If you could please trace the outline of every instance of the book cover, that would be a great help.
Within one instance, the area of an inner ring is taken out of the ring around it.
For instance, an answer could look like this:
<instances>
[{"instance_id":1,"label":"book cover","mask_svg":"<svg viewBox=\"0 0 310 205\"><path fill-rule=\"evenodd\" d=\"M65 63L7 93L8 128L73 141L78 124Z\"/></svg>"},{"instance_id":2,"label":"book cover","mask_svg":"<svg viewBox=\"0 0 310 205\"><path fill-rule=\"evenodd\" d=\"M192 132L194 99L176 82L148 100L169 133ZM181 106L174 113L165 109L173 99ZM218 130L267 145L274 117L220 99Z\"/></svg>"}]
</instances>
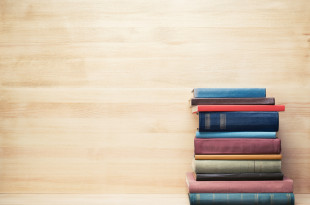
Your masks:
<instances>
[{"instance_id":1,"label":"book cover","mask_svg":"<svg viewBox=\"0 0 310 205\"><path fill-rule=\"evenodd\" d=\"M252 180L256 181L265 180L283 180L283 175L280 171L279 173L239 173L219 174L198 174L194 173L194 177L196 181L248 181Z\"/></svg>"},{"instance_id":2,"label":"book cover","mask_svg":"<svg viewBox=\"0 0 310 205\"><path fill-rule=\"evenodd\" d=\"M281 139L252 139L244 138L246 139L238 138L194 138L194 155L213 155L220 154L224 155L229 154L281 154Z\"/></svg>"},{"instance_id":3,"label":"book cover","mask_svg":"<svg viewBox=\"0 0 310 205\"><path fill-rule=\"evenodd\" d=\"M195 98L259 98L266 97L266 88L194 88L193 90L193 94Z\"/></svg>"},{"instance_id":4,"label":"book cover","mask_svg":"<svg viewBox=\"0 0 310 205\"><path fill-rule=\"evenodd\" d=\"M239 111L279 111L285 111L285 106L283 105L198 105L192 107L192 113L205 112L212 112Z\"/></svg>"},{"instance_id":5,"label":"book cover","mask_svg":"<svg viewBox=\"0 0 310 205\"><path fill-rule=\"evenodd\" d=\"M196 155L194 156L196 160L280 160L282 159L282 155L280 154L259 154L261 155L253 154L248 154L246 155Z\"/></svg>"},{"instance_id":6,"label":"book cover","mask_svg":"<svg viewBox=\"0 0 310 205\"><path fill-rule=\"evenodd\" d=\"M196 138L251 138L258 139L262 138L263 139L275 139L276 137L276 132L258 132L254 131L250 132L244 132L246 131L240 132L203 132L197 131L196 134Z\"/></svg>"},{"instance_id":7,"label":"book cover","mask_svg":"<svg viewBox=\"0 0 310 205\"><path fill-rule=\"evenodd\" d=\"M195 173L258 173L262 172L269 173L281 172L281 160L197 160L193 159L192 165Z\"/></svg>"},{"instance_id":8,"label":"book cover","mask_svg":"<svg viewBox=\"0 0 310 205\"><path fill-rule=\"evenodd\" d=\"M190 205L294 205L294 201L295 201L293 193L189 193Z\"/></svg>"},{"instance_id":9,"label":"book cover","mask_svg":"<svg viewBox=\"0 0 310 205\"><path fill-rule=\"evenodd\" d=\"M199 112L199 132L207 132L230 131L256 131L273 132L277 132L279 127L279 116L278 112Z\"/></svg>"},{"instance_id":10,"label":"book cover","mask_svg":"<svg viewBox=\"0 0 310 205\"><path fill-rule=\"evenodd\" d=\"M275 105L275 98L191 98L189 101L190 106L201 105Z\"/></svg>"},{"instance_id":11,"label":"book cover","mask_svg":"<svg viewBox=\"0 0 310 205\"><path fill-rule=\"evenodd\" d=\"M195 181L193 173L187 173L186 179L188 186L189 193L276 193L293 193L293 180L285 177L283 180L278 180L256 181Z\"/></svg>"}]
</instances>

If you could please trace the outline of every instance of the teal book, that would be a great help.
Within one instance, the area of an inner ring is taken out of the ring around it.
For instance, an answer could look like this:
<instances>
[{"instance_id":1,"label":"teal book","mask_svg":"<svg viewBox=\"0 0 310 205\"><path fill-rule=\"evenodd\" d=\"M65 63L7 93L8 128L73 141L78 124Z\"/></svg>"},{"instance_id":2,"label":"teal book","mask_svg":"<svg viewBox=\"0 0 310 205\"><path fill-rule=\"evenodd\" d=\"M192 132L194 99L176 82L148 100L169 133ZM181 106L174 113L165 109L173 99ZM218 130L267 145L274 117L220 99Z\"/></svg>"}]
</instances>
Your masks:
<instances>
[{"instance_id":1,"label":"teal book","mask_svg":"<svg viewBox=\"0 0 310 205\"><path fill-rule=\"evenodd\" d=\"M199 138L258 138L275 139L276 137L276 132L201 132L197 131L196 133L196 137Z\"/></svg>"},{"instance_id":2,"label":"teal book","mask_svg":"<svg viewBox=\"0 0 310 205\"><path fill-rule=\"evenodd\" d=\"M193 92L195 98L265 98L266 96L266 88L194 88L192 92Z\"/></svg>"},{"instance_id":3,"label":"teal book","mask_svg":"<svg viewBox=\"0 0 310 205\"><path fill-rule=\"evenodd\" d=\"M294 205L294 193L189 193L190 205Z\"/></svg>"}]
</instances>

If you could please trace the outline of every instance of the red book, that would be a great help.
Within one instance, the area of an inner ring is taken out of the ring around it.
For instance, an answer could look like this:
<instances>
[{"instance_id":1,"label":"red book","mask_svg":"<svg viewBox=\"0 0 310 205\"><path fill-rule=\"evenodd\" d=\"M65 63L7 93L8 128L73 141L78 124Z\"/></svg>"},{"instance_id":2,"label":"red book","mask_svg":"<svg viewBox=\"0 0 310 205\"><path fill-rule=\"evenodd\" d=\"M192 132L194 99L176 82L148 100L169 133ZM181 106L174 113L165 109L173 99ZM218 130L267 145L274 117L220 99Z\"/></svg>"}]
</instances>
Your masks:
<instances>
[{"instance_id":1,"label":"red book","mask_svg":"<svg viewBox=\"0 0 310 205\"><path fill-rule=\"evenodd\" d=\"M195 181L193 173L187 173L186 179L189 191L189 193L293 193L293 180L285 177L283 180L277 180L255 181L241 181L243 182L237 181Z\"/></svg>"},{"instance_id":2,"label":"red book","mask_svg":"<svg viewBox=\"0 0 310 205\"><path fill-rule=\"evenodd\" d=\"M232 138L204 138L206 139L198 138L194 138L194 151L195 155L217 155L221 154L225 155L248 154L281 154L281 140L277 138L278 139L254 139Z\"/></svg>"},{"instance_id":3,"label":"red book","mask_svg":"<svg viewBox=\"0 0 310 205\"><path fill-rule=\"evenodd\" d=\"M285 111L285 105L198 105L192 107L192 113L203 112L208 112L235 111Z\"/></svg>"}]
</instances>

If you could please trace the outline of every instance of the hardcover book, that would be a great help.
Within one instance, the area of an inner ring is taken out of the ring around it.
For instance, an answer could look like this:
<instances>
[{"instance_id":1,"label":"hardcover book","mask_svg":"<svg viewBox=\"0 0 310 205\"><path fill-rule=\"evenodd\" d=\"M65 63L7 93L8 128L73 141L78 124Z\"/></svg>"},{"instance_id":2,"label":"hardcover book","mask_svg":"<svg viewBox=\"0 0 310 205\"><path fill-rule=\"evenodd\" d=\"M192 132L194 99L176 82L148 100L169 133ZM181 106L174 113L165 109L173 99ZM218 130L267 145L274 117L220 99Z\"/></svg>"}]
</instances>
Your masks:
<instances>
[{"instance_id":1,"label":"hardcover book","mask_svg":"<svg viewBox=\"0 0 310 205\"><path fill-rule=\"evenodd\" d=\"M229 154L281 154L281 139L252 139L244 138L246 139L236 138L205 138L207 139L199 138L194 138L194 151L195 155L211 155L220 154L224 155Z\"/></svg>"},{"instance_id":2,"label":"hardcover book","mask_svg":"<svg viewBox=\"0 0 310 205\"><path fill-rule=\"evenodd\" d=\"M189 100L190 106L201 105L275 105L275 98L193 98Z\"/></svg>"},{"instance_id":3,"label":"hardcover book","mask_svg":"<svg viewBox=\"0 0 310 205\"><path fill-rule=\"evenodd\" d=\"M283 105L198 105L192 107L192 113L205 112L216 112L235 111L285 111L285 106Z\"/></svg>"},{"instance_id":4,"label":"hardcover book","mask_svg":"<svg viewBox=\"0 0 310 205\"><path fill-rule=\"evenodd\" d=\"M220 174L199 174L194 173L194 177L196 181L248 181L252 180L256 181L265 180L283 180L283 175L280 171L279 173L240 173Z\"/></svg>"},{"instance_id":5,"label":"hardcover book","mask_svg":"<svg viewBox=\"0 0 310 205\"><path fill-rule=\"evenodd\" d=\"M246 154L248 155L195 155L195 159L198 160L280 160L282 159L282 155L280 154L271 154L273 155L263 154L258 155L252 154L253 155Z\"/></svg>"},{"instance_id":6,"label":"hardcover book","mask_svg":"<svg viewBox=\"0 0 310 205\"><path fill-rule=\"evenodd\" d=\"M273 132L277 132L279 127L279 116L278 112L199 112L199 132L207 132L230 131L254 131Z\"/></svg>"},{"instance_id":7,"label":"hardcover book","mask_svg":"<svg viewBox=\"0 0 310 205\"><path fill-rule=\"evenodd\" d=\"M281 172L281 160L196 160L194 159L192 164L194 172L197 173L252 173L258 173L262 172L267 173L272 173Z\"/></svg>"},{"instance_id":8,"label":"hardcover book","mask_svg":"<svg viewBox=\"0 0 310 205\"><path fill-rule=\"evenodd\" d=\"M259 98L266 97L266 88L196 88L192 91L193 93L195 98Z\"/></svg>"},{"instance_id":9,"label":"hardcover book","mask_svg":"<svg viewBox=\"0 0 310 205\"><path fill-rule=\"evenodd\" d=\"M189 193L190 205L294 205L294 193Z\"/></svg>"},{"instance_id":10,"label":"hardcover book","mask_svg":"<svg viewBox=\"0 0 310 205\"><path fill-rule=\"evenodd\" d=\"M284 177L284 180L256 181L241 181L243 182L237 181L196 181L194 178L193 173L187 173L186 178L187 183L189 191L189 193L276 193L293 193L293 182L291 179Z\"/></svg>"},{"instance_id":11,"label":"hardcover book","mask_svg":"<svg viewBox=\"0 0 310 205\"><path fill-rule=\"evenodd\" d=\"M250 132L244 132L246 131L238 132L201 132L197 131L196 134L196 138L256 138L275 139L276 137L276 132L258 132L254 131Z\"/></svg>"}]
</instances>

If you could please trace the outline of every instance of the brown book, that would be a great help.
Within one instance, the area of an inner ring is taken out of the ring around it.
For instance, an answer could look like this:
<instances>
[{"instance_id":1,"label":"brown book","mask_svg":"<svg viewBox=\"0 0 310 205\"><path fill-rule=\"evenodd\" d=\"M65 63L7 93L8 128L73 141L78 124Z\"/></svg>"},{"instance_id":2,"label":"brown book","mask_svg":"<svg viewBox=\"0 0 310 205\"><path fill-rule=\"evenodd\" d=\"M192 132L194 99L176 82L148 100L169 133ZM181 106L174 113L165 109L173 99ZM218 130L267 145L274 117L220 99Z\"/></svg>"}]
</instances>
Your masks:
<instances>
[{"instance_id":1,"label":"brown book","mask_svg":"<svg viewBox=\"0 0 310 205\"><path fill-rule=\"evenodd\" d=\"M201 105L274 105L275 103L275 98L271 97L272 98L194 98L190 99L190 106Z\"/></svg>"}]
</instances>

